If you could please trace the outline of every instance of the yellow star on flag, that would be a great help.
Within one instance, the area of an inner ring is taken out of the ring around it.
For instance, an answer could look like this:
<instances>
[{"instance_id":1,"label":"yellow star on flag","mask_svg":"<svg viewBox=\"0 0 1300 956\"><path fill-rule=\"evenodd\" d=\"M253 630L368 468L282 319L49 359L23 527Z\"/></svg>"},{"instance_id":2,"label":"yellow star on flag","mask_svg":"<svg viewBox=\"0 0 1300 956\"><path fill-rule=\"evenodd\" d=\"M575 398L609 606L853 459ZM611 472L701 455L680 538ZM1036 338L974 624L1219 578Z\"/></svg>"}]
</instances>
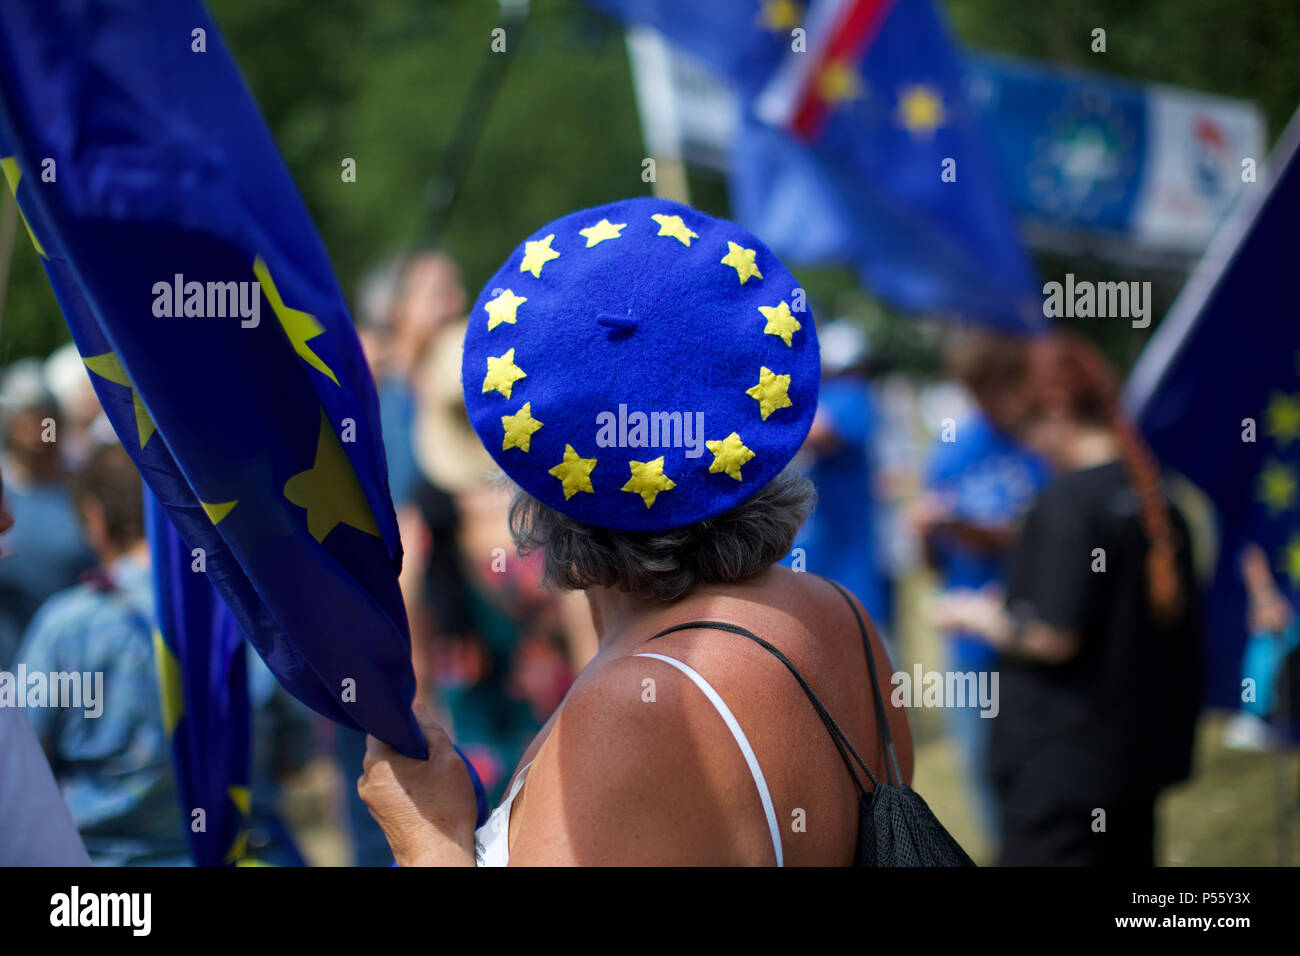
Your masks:
<instances>
[{"instance_id":1,"label":"yellow star on flag","mask_svg":"<svg viewBox=\"0 0 1300 956\"><path fill-rule=\"evenodd\" d=\"M857 70L842 60L831 60L826 63L819 74L816 83L818 94L823 101L829 104L836 104L861 98L863 94L861 78Z\"/></svg>"},{"instance_id":2,"label":"yellow star on flag","mask_svg":"<svg viewBox=\"0 0 1300 956\"><path fill-rule=\"evenodd\" d=\"M762 6L758 16L759 22L762 27L773 32L782 32L787 31L800 24L803 13L803 8L792 0L762 0Z\"/></svg>"},{"instance_id":3,"label":"yellow star on flag","mask_svg":"<svg viewBox=\"0 0 1300 956\"><path fill-rule=\"evenodd\" d=\"M199 502L204 511L212 522L214 526L220 523L233 509L238 503L238 499L226 502L213 503Z\"/></svg>"},{"instance_id":4,"label":"yellow star on flag","mask_svg":"<svg viewBox=\"0 0 1300 956\"><path fill-rule=\"evenodd\" d=\"M923 85L915 85L903 88L899 100L899 118L902 126L912 133L927 139L931 137L935 129L943 125L947 119L942 100L931 88Z\"/></svg>"},{"instance_id":5,"label":"yellow star on flag","mask_svg":"<svg viewBox=\"0 0 1300 956\"><path fill-rule=\"evenodd\" d=\"M766 420L772 412L787 407L792 407L792 403L788 396L788 388L792 377L787 374L779 375L774 373L764 365L760 371L760 382L745 393L759 402L762 420Z\"/></svg>"},{"instance_id":6,"label":"yellow star on flag","mask_svg":"<svg viewBox=\"0 0 1300 956\"><path fill-rule=\"evenodd\" d=\"M1285 569L1291 581L1292 589L1300 589L1300 532L1293 532L1285 551Z\"/></svg>"},{"instance_id":7,"label":"yellow star on flag","mask_svg":"<svg viewBox=\"0 0 1300 956\"><path fill-rule=\"evenodd\" d=\"M488 323L489 332L502 323L516 324L518 306L527 301L526 297L518 296L509 289L504 289L493 299L487 302L484 307L489 316Z\"/></svg>"},{"instance_id":8,"label":"yellow star on flag","mask_svg":"<svg viewBox=\"0 0 1300 956\"><path fill-rule=\"evenodd\" d=\"M160 692L162 717L165 734L169 737L173 735L176 727L185 712L184 688L181 667L177 658L170 647L164 640L159 630L155 629L153 633L154 654Z\"/></svg>"},{"instance_id":9,"label":"yellow star on flag","mask_svg":"<svg viewBox=\"0 0 1300 956\"><path fill-rule=\"evenodd\" d=\"M648 509L653 505L659 493L672 489L677 485L663 473L664 456L649 462L629 461L631 476L620 490L639 495Z\"/></svg>"},{"instance_id":10,"label":"yellow star on flag","mask_svg":"<svg viewBox=\"0 0 1300 956\"><path fill-rule=\"evenodd\" d=\"M578 232L586 239L587 243L586 248L590 248L603 241L620 237L620 230L625 227L626 223L615 224L611 223L606 219L602 219L597 223Z\"/></svg>"},{"instance_id":11,"label":"yellow star on flag","mask_svg":"<svg viewBox=\"0 0 1300 956\"><path fill-rule=\"evenodd\" d=\"M745 284L749 278L755 277L760 279L764 277L755 264L756 250L745 248L734 242L728 241L729 253L721 260L722 264L732 267L736 270L741 285Z\"/></svg>"},{"instance_id":12,"label":"yellow star on flag","mask_svg":"<svg viewBox=\"0 0 1300 956\"><path fill-rule=\"evenodd\" d=\"M488 370L483 383L482 392L487 393L494 390L510 399L514 383L526 376L525 372L514 363L515 349L511 348L503 355L499 357L487 357Z\"/></svg>"},{"instance_id":13,"label":"yellow star on flag","mask_svg":"<svg viewBox=\"0 0 1300 956\"><path fill-rule=\"evenodd\" d=\"M548 473L561 481L566 501L578 492L595 493L589 476L597 463L596 458L582 459L571 445L566 444L563 462L549 469Z\"/></svg>"},{"instance_id":14,"label":"yellow star on flag","mask_svg":"<svg viewBox=\"0 0 1300 956\"><path fill-rule=\"evenodd\" d=\"M338 386L338 380L335 374L307 344L309 340L321 335L325 330L315 317L306 312L288 307L283 301L262 257L258 255L252 267L261 285L261 290L271 304L273 311L297 354L311 366L327 376Z\"/></svg>"},{"instance_id":15,"label":"yellow star on flag","mask_svg":"<svg viewBox=\"0 0 1300 956\"><path fill-rule=\"evenodd\" d=\"M801 324L792 314L787 302L781 301L777 307L759 306L758 309L767 320L764 332L779 337L788 346L792 346L792 334L801 328Z\"/></svg>"},{"instance_id":16,"label":"yellow star on flag","mask_svg":"<svg viewBox=\"0 0 1300 956\"><path fill-rule=\"evenodd\" d=\"M1269 460L1260 472L1258 499L1266 504L1271 516L1295 506L1297 487L1297 477L1293 469L1275 460Z\"/></svg>"},{"instance_id":17,"label":"yellow star on flag","mask_svg":"<svg viewBox=\"0 0 1300 956\"><path fill-rule=\"evenodd\" d=\"M539 278L543 267L546 263L559 257L560 253L552 249L550 245L554 238L554 234L550 234L541 240L526 242L525 253L520 266L520 272L531 272L535 278Z\"/></svg>"},{"instance_id":18,"label":"yellow star on flag","mask_svg":"<svg viewBox=\"0 0 1300 956\"><path fill-rule=\"evenodd\" d=\"M1300 436L1300 400L1294 395L1290 395L1280 392L1274 392L1266 410L1267 423L1266 428L1269 434L1275 438L1282 447L1286 447L1292 441Z\"/></svg>"},{"instance_id":19,"label":"yellow star on flag","mask_svg":"<svg viewBox=\"0 0 1300 956\"><path fill-rule=\"evenodd\" d=\"M293 475L285 484L283 494L288 501L306 510L307 528L315 540L322 543L337 525L344 524L376 537L381 537L372 511L350 462L333 427L322 408L314 463L310 469Z\"/></svg>"},{"instance_id":20,"label":"yellow star on flag","mask_svg":"<svg viewBox=\"0 0 1300 956\"><path fill-rule=\"evenodd\" d=\"M140 447L143 449L155 430L155 425L136 391L128 378L115 353L109 352L83 359L84 363L90 371L109 381L127 388L131 391L133 408Z\"/></svg>"},{"instance_id":21,"label":"yellow star on flag","mask_svg":"<svg viewBox=\"0 0 1300 956\"><path fill-rule=\"evenodd\" d=\"M698 235L688 228L680 216L676 215L654 214L651 218L661 227L658 236L666 236L678 239L682 244L689 247L693 238L698 238Z\"/></svg>"},{"instance_id":22,"label":"yellow star on flag","mask_svg":"<svg viewBox=\"0 0 1300 956\"><path fill-rule=\"evenodd\" d=\"M504 431L502 450L508 450L512 448L518 448L526 453L530 451L530 443L532 434L542 427L543 423L533 418L531 412L531 401L523 405L519 412L501 417Z\"/></svg>"},{"instance_id":23,"label":"yellow star on flag","mask_svg":"<svg viewBox=\"0 0 1300 956\"><path fill-rule=\"evenodd\" d=\"M742 480L741 467L755 456L754 452L744 445L737 432L732 432L728 437L720 441L706 441L707 450L715 456L708 473L720 473L728 475L738 481Z\"/></svg>"},{"instance_id":24,"label":"yellow star on flag","mask_svg":"<svg viewBox=\"0 0 1300 956\"><path fill-rule=\"evenodd\" d=\"M22 173L14 156L0 158L0 167L17 203L17 191ZM44 259L46 255L42 245L35 235L23 212L19 208L19 216L22 220L35 250Z\"/></svg>"}]
</instances>

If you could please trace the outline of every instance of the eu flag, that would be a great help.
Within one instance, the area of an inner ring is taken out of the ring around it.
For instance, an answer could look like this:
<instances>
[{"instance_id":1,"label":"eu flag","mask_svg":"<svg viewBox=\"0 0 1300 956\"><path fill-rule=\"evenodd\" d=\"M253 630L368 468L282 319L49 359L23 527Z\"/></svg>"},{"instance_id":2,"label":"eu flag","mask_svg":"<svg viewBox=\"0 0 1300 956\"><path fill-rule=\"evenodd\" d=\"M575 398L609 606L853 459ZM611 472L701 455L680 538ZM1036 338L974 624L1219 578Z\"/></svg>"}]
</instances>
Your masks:
<instances>
[{"instance_id":1,"label":"eu flag","mask_svg":"<svg viewBox=\"0 0 1300 956\"><path fill-rule=\"evenodd\" d=\"M930 0L821 0L810 5L806 19L807 51L791 51L758 97L732 156L730 179L736 218L793 261L837 260L856 267L865 287L900 309L950 313L1016 333L1044 325L1036 279L1007 206L990 150L967 102L961 55Z\"/></svg>"},{"instance_id":2,"label":"eu flag","mask_svg":"<svg viewBox=\"0 0 1300 956\"><path fill-rule=\"evenodd\" d=\"M734 217L791 263L837 262L856 268L865 287L902 310L945 312L1015 333L1044 325L1038 282L1010 215L990 149L966 99L963 59L930 0L722 0L706 4L685 0L590 0L595 6L653 28L736 84L747 109L730 160L729 184Z\"/></svg>"},{"instance_id":3,"label":"eu flag","mask_svg":"<svg viewBox=\"0 0 1300 956\"><path fill-rule=\"evenodd\" d=\"M1266 551L1281 589L1300 608L1300 335L1290 283L1294 272L1294 230L1300 207L1300 115L1296 113L1268 163L1273 181L1249 182L1136 365L1125 395L1156 455L1200 487L1214 502L1219 535L1219 558L1206 604L1206 703L1213 706L1240 708L1246 601L1239 561L1244 544L1255 542Z\"/></svg>"},{"instance_id":4,"label":"eu flag","mask_svg":"<svg viewBox=\"0 0 1300 956\"><path fill-rule=\"evenodd\" d=\"M426 744L410 710L414 692L406 617L397 582L401 553L382 449L376 393L325 251L247 90L208 15L197 0L87 0L77 3L0 3L0 156L58 300L108 416L185 545L186 572L205 574L277 678L301 701L337 722L372 733L410 756L424 756Z\"/></svg>"},{"instance_id":5,"label":"eu flag","mask_svg":"<svg viewBox=\"0 0 1300 956\"><path fill-rule=\"evenodd\" d=\"M239 862L245 853L248 832L243 828L251 806L251 716L243 633L206 575L193 572L195 559L171 523L158 499L145 487L145 515L155 588L157 623L154 640L165 728L169 737L191 853L196 865L213 866Z\"/></svg>"}]
</instances>

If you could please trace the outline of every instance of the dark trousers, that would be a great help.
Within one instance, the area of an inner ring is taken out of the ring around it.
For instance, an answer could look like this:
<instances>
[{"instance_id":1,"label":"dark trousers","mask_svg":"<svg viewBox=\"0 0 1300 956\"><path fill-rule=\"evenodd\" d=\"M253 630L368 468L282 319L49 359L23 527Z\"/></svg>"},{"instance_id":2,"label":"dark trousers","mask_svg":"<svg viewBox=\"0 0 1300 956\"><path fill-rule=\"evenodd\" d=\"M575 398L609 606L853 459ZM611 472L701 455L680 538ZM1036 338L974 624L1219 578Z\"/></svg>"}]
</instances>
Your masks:
<instances>
[{"instance_id":1,"label":"dark trousers","mask_svg":"<svg viewBox=\"0 0 1300 956\"><path fill-rule=\"evenodd\" d=\"M1095 807L1066 807L1030 810L1026 807L1005 803L1001 804L1002 840L999 866L1091 866L1150 867L1155 865L1155 796L1148 799L1138 799L1101 807L1105 812L1105 831L1094 831Z\"/></svg>"}]
</instances>

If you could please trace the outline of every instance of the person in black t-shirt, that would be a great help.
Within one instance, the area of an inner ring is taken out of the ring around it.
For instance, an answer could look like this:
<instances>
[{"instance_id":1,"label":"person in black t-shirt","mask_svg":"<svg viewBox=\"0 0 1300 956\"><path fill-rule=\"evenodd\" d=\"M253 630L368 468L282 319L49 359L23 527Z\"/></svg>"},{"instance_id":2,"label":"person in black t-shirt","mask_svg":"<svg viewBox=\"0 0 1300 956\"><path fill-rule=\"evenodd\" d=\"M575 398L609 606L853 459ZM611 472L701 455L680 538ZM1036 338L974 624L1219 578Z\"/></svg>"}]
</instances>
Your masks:
<instances>
[{"instance_id":1,"label":"person in black t-shirt","mask_svg":"<svg viewBox=\"0 0 1300 956\"><path fill-rule=\"evenodd\" d=\"M1029 512L1010 557L1006 595L978 591L950 598L938 609L941 622L981 633L999 652L1000 698L992 742L993 773L1003 826L1001 865L1154 865L1156 796L1168 785L1188 778L1200 689L1200 649L1195 581L1186 522L1165 498L1151 453L1119 410L1116 379L1097 349L1080 337L1060 333L1034 342L1028 376L1029 409L1020 430L1023 440L1050 459L1059 472Z\"/></svg>"}]
</instances>

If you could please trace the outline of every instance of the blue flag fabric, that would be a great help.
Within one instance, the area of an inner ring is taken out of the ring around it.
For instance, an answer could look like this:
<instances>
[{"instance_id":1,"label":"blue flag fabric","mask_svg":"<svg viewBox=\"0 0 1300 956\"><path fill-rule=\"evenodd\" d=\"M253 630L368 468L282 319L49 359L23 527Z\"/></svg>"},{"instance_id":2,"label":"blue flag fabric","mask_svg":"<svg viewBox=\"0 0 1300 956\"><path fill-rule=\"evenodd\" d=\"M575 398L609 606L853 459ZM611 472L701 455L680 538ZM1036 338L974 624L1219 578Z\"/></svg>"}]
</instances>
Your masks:
<instances>
[{"instance_id":1,"label":"blue flag fabric","mask_svg":"<svg viewBox=\"0 0 1300 956\"><path fill-rule=\"evenodd\" d=\"M267 131L211 19L196 0L88 1L78 4L0 4L0 156L72 334L110 420L187 547L202 554L208 578L279 681L300 700L339 723L366 730L413 757L427 749L409 708L415 692L406 619L397 581L400 547L387 481L375 390L323 246Z\"/></svg>"},{"instance_id":2,"label":"blue flag fabric","mask_svg":"<svg viewBox=\"0 0 1300 956\"><path fill-rule=\"evenodd\" d=\"M590 6L627 23L652 28L723 76L735 83L742 94L752 96L765 84L789 47L791 30L801 22L804 10L801 3L745 0L587 0Z\"/></svg>"},{"instance_id":3,"label":"blue flag fabric","mask_svg":"<svg viewBox=\"0 0 1300 956\"><path fill-rule=\"evenodd\" d=\"M163 507L146 485L144 494L147 537L151 553L157 612L155 643L164 719L171 743L181 805L187 812L185 823L192 856L198 866L214 866L239 862L247 845L244 822L250 811L251 715L243 632L205 574L193 572L194 557L170 521ZM195 810L202 811L203 828L196 828Z\"/></svg>"},{"instance_id":4,"label":"blue flag fabric","mask_svg":"<svg viewBox=\"0 0 1300 956\"><path fill-rule=\"evenodd\" d=\"M1300 112L1292 120L1269 161L1273 182L1249 184L1131 373L1125 396L1157 457L1199 486L1214 502L1219 534L1219 558L1206 603L1206 704L1237 709L1242 700L1242 654L1245 643L1246 597L1239 563L1243 546L1253 541L1265 549L1279 583L1295 608L1300 608L1300 334L1290 282L1294 271L1294 228L1300 210Z\"/></svg>"},{"instance_id":5,"label":"blue flag fabric","mask_svg":"<svg viewBox=\"0 0 1300 956\"><path fill-rule=\"evenodd\" d=\"M865 287L900 309L949 313L1018 334L1045 326L1039 283L1018 235L984 134L966 99L963 60L931 0L815 0L807 4L723 0L705 5L688 0L591 0L597 6L633 22L655 26L672 43L692 53L738 85L747 112L731 156L729 180L734 218L793 264L836 262L856 268Z\"/></svg>"}]
</instances>

